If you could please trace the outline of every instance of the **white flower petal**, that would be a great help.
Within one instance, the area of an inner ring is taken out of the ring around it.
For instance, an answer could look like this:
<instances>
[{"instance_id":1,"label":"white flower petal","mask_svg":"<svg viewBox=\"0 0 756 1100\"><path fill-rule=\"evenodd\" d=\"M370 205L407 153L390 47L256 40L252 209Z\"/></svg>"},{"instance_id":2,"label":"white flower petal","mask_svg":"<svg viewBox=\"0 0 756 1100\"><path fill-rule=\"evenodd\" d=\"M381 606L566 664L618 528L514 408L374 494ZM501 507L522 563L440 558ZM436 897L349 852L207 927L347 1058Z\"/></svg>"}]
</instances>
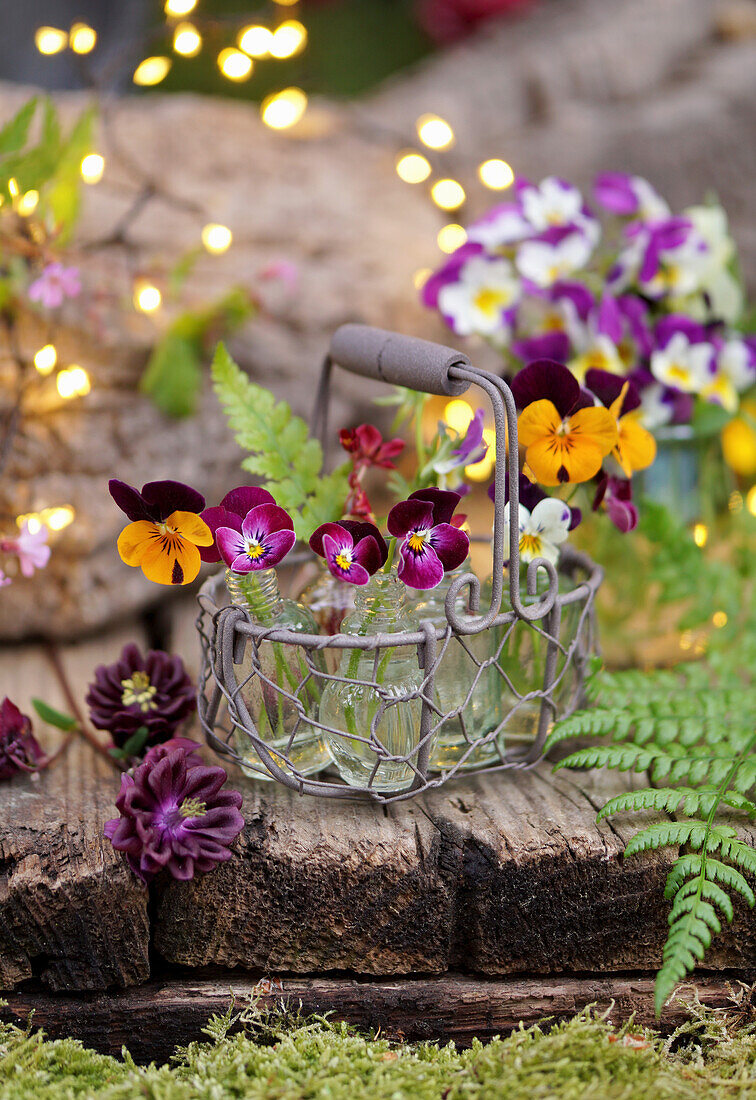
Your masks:
<instances>
[{"instance_id":1,"label":"white flower petal","mask_svg":"<svg viewBox=\"0 0 756 1100\"><path fill-rule=\"evenodd\" d=\"M533 510L530 521L532 533L536 534L552 543L557 544L565 541L568 536L571 513L569 508L563 501L552 497L539 501Z\"/></svg>"}]
</instances>

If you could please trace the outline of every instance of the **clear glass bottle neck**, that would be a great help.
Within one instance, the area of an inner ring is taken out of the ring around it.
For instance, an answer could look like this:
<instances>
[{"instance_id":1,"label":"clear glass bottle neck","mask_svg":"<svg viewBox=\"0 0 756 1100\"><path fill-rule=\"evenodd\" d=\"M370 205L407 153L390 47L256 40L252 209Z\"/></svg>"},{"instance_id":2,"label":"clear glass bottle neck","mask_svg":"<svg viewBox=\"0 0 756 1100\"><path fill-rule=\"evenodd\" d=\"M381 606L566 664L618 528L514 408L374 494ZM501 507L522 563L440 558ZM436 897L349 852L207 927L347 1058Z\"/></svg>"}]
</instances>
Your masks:
<instances>
[{"instance_id":1,"label":"clear glass bottle neck","mask_svg":"<svg viewBox=\"0 0 756 1100\"><path fill-rule=\"evenodd\" d=\"M394 571L388 574L380 572L371 577L367 585L355 589L355 608L354 617L362 621L367 620L378 629L378 624L392 623L403 618L406 612L405 587L398 579Z\"/></svg>"},{"instance_id":2,"label":"clear glass bottle neck","mask_svg":"<svg viewBox=\"0 0 756 1100\"><path fill-rule=\"evenodd\" d=\"M248 611L252 618L263 623L276 619L283 612L284 604L280 591L276 569L268 569L252 571L247 574L238 574L229 569L226 572L226 584L233 604Z\"/></svg>"}]
</instances>

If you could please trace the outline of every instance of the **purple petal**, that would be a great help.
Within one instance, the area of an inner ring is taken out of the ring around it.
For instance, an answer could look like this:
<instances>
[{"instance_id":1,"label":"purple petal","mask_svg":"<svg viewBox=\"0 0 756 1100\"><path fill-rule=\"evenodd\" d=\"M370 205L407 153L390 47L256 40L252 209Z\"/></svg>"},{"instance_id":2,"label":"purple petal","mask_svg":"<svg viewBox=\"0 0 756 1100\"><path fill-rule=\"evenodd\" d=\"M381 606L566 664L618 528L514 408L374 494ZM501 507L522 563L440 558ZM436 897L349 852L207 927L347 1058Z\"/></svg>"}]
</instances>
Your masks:
<instances>
[{"instance_id":1,"label":"purple petal","mask_svg":"<svg viewBox=\"0 0 756 1100\"><path fill-rule=\"evenodd\" d=\"M241 518L222 506L216 506L204 510L200 515L210 529L214 536L219 527L226 527L241 530ZM220 562L221 556L214 542L210 547L198 547L202 561L208 563Z\"/></svg>"},{"instance_id":2,"label":"purple petal","mask_svg":"<svg viewBox=\"0 0 756 1100\"><path fill-rule=\"evenodd\" d=\"M473 242L467 242L454 252L442 267L431 275L424 284L420 293L421 302L429 308L437 309L439 295L444 286L458 281L461 268L474 255L478 255L484 251L481 244Z\"/></svg>"},{"instance_id":3,"label":"purple petal","mask_svg":"<svg viewBox=\"0 0 756 1100\"><path fill-rule=\"evenodd\" d=\"M246 539L256 539L262 542L269 534L283 530L293 531L293 523L288 513L277 505L273 504L262 504L252 509L245 517L242 523L242 532Z\"/></svg>"},{"instance_id":4,"label":"purple petal","mask_svg":"<svg viewBox=\"0 0 756 1100\"><path fill-rule=\"evenodd\" d=\"M456 568L466 559L469 551L469 536L464 532L448 523L441 523L434 527L430 533L429 541L441 561L445 571L449 571Z\"/></svg>"},{"instance_id":5,"label":"purple petal","mask_svg":"<svg viewBox=\"0 0 756 1100\"><path fill-rule=\"evenodd\" d=\"M638 200L631 184L631 177L625 173L613 172L604 172L597 175L594 184L594 196L597 202L609 212L622 216L630 216L638 211Z\"/></svg>"},{"instance_id":6,"label":"purple petal","mask_svg":"<svg viewBox=\"0 0 756 1100\"><path fill-rule=\"evenodd\" d=\"M690 343L697 343L707 341L707 332L703 325L684 315L672 314L660 319L655 328L656 340L659 348L665 348L674 336L680 333L684 335Z\"/></svg>"},{"instance_id":7,"label":"purple petal","mask_svg":"<svg viewBox=\"0 0 756 1100\"><path fill-rule=\"evenodd\" d=\"M231 528L225 527L221 527L217 529L215 536L218 549L223 560L229 567L234 568L233 564L240 555L245 553L245 540L241 533Z\"/></svg>"},{"instance_id":8,"label":"purple petal","mask_svg":"<svg viewBox=\"0 0 756 1100\"><path fill-rule=\"evenodd\" d=\"M622 336L622 316L616 300L609 294L605 294L602 298L598 311L597 324L597 332L607 336L616 344L620 343Z\"/></svg>"},{"instance_id":9,"label":"purple petal","mask_svg":"<svg viewBox=\"0 0 756 1100\"><path fill-rule=\"evenodd\" d=\"M253 569L268 568L278 565L290 551L296 542L296 536L293 530L284 529L272 532L265 536L263 543L265 554L258 560L253 562Z\"/></svg>"},{"instance_id":10,"label":"purple petal","mask_svg":"<svg viewBox=\"0 0 756 1100\"><path fill-rule=\"evenodd\" d=\"M378 544L372 535L368 535L355 544L353 551L353 561L357 562L371 575L377 572L383 564L382 552Z\"/></svg>"},{"instance_id":11,"label":"purple petal","mask_svg":"<svg viewBox=\"0 0 756 1100\"><path fill-rule=\"evenodd\" d=\"M608 497L606 507L608 516L616 528L622 533L628 533L637 527L639 519L638 509L634 503L622 501L614 497Z\"/></svg>"},{"instance_id":12,"label":"purple petal","mask_svg":"<svg viewBox=\"0 0 756 1100\"><path fill-rule=\"evenodd\" d=\"M511 388L517 407L522 409L536 401L544 399L552 401L561 416L566 417L577 407L581 397L580 387L576 377L563 365L553 360L543 359L531 363L516 374L511 383Z\"/></svg>"},{"instance_id":13,"label":"purple petal","mask_svg":"<svg viewBox=\"0 0 756 1100\"><path fill-rule=\"evenodd\" d=\"M590 368L586 373L585 383L589 391L595 395L604 406L608 408L620 395L625 384L630 383L620 411L621 416L639 407L641 402L637 389L633 383L626 377L595 368Z\"/></svg>"},{"instance_id":14,"label":"purple petal","mask_svg":"<svg viewBox=\"0 0 756 1100\"><path fill-rule=\"evenodd\" d=\"M536 359L549 359L564 363L570 358L570 339L564 331L555 330L535 336L512 341L511 346L513 352L526 363Z\"/></svg>"},{"instance_id":15,"label":"purple petal","mask_svg":"<svg viewBox=\"0 0 756 1100\"><path fill-rule=\"evenodd\" d=\"M142 496L137 489L118 479L110 479L108 484L110 494L117 505L131 521L156 520L156 513L148 507Z\"/></svg>"},{"instance_id":16,"label":"purple petal","mask_svg":"<svg viewBox=\"0 0 756 1100\"><path fill-rule=\"evenodd\" d=\"M309 538L309 547L317 554L322 557L326 557L326 552L324 546L324 538L327 534L331 539L336 541L340 545L347 545L351 548L353 544L353 537L344 524L330 523L325 523L318 527ZM348 539L344 539L345 534L349 536Z\"/></svg>"},{"instance_id":17,"label":"purple petal","mask_svg":"<svg viewBox=\"0 0 756 1100\"><path fill-rule=\"evenodd\" d=\"M483 426L485 414L485 409L479 408L475 413L469 425L465 436L457 449L452 451L452 455L460 459L460 465L481 461L488 449L488 445L483 442ZM477 455L473 460L472 455Z\"/></svg>"},{"instance_id":18,"label":"purple petal","mask_svg":"<svg viewBox=\"0 0 756 1100\"><path fill-rule=\"evenodd\" d=\"M576 312L579 319L585 323L595 304L594 296L588 288L581 283L566 281L561 281L554 284L549 292L551 300L558 302L564 299L570 301Z\"/></svg>"},{"instance_id":19,"label":"purple petal","mask_svg":"<svg viewBox=\"0 0 756 1100\"><path fill-rule=\"evenodd\" d=\"M580 508L573 506L568 506L571 514L570 522L568 530L571 531L578 527L582 520L582 512Z\"/></svg>"},{"instance_id":20,"label":"purple petal","mask_svg":"<svg viewBox=\"0 0 756 1100\"><path fill-rule=\"evenodd\" d=\"M453 491L440 489L431 487L426 489L421 489L410 494L409 500L417 500L431 503L433 509L432 520L434 525L441 523L450 523L460 499L460 494Z\"/></svg>"},{"instance_id":21,"label":"purple petal","mask_svg":"<svg viewBox=\"0 0 756 1100\"><path fill-rule=\"evenodd\" d=\"M220 506L230 512L235 514L241 519L247 515L253 508L263 504L275 504L275 500L272 494L264 488L253 486L241 486L230 491L223 499Z\"/></svg>"},{"instance_id":22,"label":"purple petal","mask_svg":"<svg viewBox=\"0 0 756 1100\"><path fill-rule=\"evenodd\" d=\"M444 568L442 563L432 546L427 541L422 550L418 552L409 548L407 540L402 545L400 551L400 562L398 570L398 578L409 587L421 590L426 590L436 587L443 578Z\"/></svg>"},{"instance_id":23,"label":"purple petal","mask_svg":"<svg viewBox=\"0 0 756 1100\"><path fill-rule=\"evenodd\" d=\"M147 506L157 514L158 520L163 520L176 511L183 511L199 513L205 508L205 499L199 492L184 484L173 480L164 480L145 484L142 489L142 496Z\"/></svg>"},{"instance_id":24,"label":"purple petal","mask_svg":"<svg viewBox=\"0 0 756 1100\"><path fill-rule=\"evenodd\" d=\"M351 542L347 544L341 543L326 532L323 536L323 542L326 563L331 574L339 580L361 586L368 583L370 575L363 565L353 559L347 569L340 568L336 560L343 548L351 550Z\"/></svg>"},{"instance_id":25,"label":"purple petal","mask_svg":"<svg viewBox=\"0 0 756 1100\"><path fill-rule=\"evenodd\" d=\"M387 527L390 534L396 537L406 536L413 529L430 529L433 525L433 506L430 502L411 498L399 503L392 508L387 518Z\"/></svg>"},{"instance_id":26,"label":"purple petal","mask_svg":"<svg viewBox=\"0 0 756 1100\"><path fill-rule=\"evenodd\" d=\"M375 525L367 521L351 520L347 519L341 521L340 525L351 534L355 545L367 537L372 537L375 541L378 547L381 559L380 563L381 567L386 562L388 554L388 547L383 536Z\"/></svg>"}]
</instances>

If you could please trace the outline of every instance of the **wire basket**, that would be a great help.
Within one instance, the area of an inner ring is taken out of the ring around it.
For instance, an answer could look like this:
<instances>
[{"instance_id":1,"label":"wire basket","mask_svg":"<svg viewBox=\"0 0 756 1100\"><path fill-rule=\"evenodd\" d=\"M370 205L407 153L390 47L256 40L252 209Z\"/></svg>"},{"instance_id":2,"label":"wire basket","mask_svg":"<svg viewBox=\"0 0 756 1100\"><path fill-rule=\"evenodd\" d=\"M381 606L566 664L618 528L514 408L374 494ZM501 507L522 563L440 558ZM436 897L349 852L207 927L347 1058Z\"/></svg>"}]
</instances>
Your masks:
<instances>
[{"instance_id":1,"label":"wire basket","mask_svg":"<svg viewBox=\"0 0 756 1100\"><path fill-rule=\"evenodd\" d=\"M541 758L545 740L555 718L569 715L580 702L587 660L594 650L594 598L604 574L589 558L565 546L560 559L559 571L582 576L570 591L560 593L557 568L545 558L528 563L526 599L521 595L519 576L519 533L517 524L510 525L509 544L505 549L505 476L507 472L512 515L518 515L517 415L511 391L503 380L473 366L464 354L436 344L361 325L348 324L336 331L323 367L312 422L325 447L331 374L335 364L353 373L432 394L458 398L473 384L486 394L492 407L497 435L492 566L487 607L480 608L481 584L472 572L454 578L446 594L444 626L423 620L413 632L364 634L303 634L254 622L243 607L223 606L223 575L210 578L199 591L200 614L197 621L202 651L198 700L199 717L209 746L253 775L275 780L298 793L340 798L368 797L382 804L402 800L443 784L462 772L530 767ZM372 674L359 683L375 696L375 707L368 724L355 735L324 722L311 699L320 696L329 682L344 684L344 678L324 658L356 649L372 656ZM331 741L342 737L376 759L364 784L352 787L327 771L322 778L302 774L288 755L296 740L317 731ZM285 744L273 746L258 728L246 700L251 687L283 700L298 716ZM517 631L532 631L544 655L542 682L524 691L504 658ZM451 646L463 646L470 658L470 685L452 709L441 708L435 679ZM398 753L382 742L379 728L392 707L412 706L419 719L410 751ZM494 681L507 704L482 736L465 719L483 677ZM260 656L262 645L293 646L301 677L296 685L284 684L266 674ZM414 686L400 695L378 675L383 657L390 651L410 656L420 670ZM452 720L461 725L465 740L459 760L452 767L432 768L431 750ZM530 744L507 745L507 731L524 709L537 707L536 732ZM376 778L388 767L401 766L407 778L401 789L383 790ZM560 639L560 624L567 608L578 624L567 644ZM509 563L509 610L501 611L505 558ZM540 592L537 587L538 570L542 570L549 586ZM470 766L484 749L488 760L483 766ZM465 612L460 612L460 599L466 589Z\"/></svg>"}]
</instances>

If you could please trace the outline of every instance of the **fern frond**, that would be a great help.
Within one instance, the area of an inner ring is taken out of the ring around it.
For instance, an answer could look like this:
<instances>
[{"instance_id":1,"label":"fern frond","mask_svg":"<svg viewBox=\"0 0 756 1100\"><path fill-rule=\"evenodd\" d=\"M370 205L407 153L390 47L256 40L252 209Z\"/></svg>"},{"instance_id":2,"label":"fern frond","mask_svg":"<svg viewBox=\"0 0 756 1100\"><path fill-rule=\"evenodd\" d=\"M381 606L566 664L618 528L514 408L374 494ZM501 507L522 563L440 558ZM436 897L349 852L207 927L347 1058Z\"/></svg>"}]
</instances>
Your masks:
<instances>
[{"instance_id":1,"label":"fern frond","mask_svg":"<svg viewBox=\"0 0 756 1100\"><path fill-rule=\"evenodd\" d=\"M711 883L718 882L741 894L749 906L753 907L756 902L756 895L747 881L738 869L707 855L706 860L706 870L707 880ZM680 856L668 874L665 890L665 896L668 900L672 899L685 881L692 875L700 875L704 859L699 851Z\"/></svg>"},{"instance_id":2,"label":"fern frond","mask_svg":"<svg viewBox=\"0 0 756 1100\"><path fill-rule=\"evenodd\" d=\"M308 427L302 419L294 415L286 401L276 401L272 393L254 382L236 365L223 344L219 344L212 365L214 388L236 439L242 449L250 452L242 462L243 468L260 477L279 505L291 513L298 539L305 539L322 523L339 519L348 491L348 462L326 477L322 473L323 455L320 443L309 436Z\"/></svg>"},{"instance_id":3,"label":"fern frond","mask_svg":"<svg viewBox=\"0 0 756 1100\"><path fill-rule=\"evenodd\" d=\"M720 801L733 808L745 810L751 816L756 816L756 804L735 791L731 791L722 796L717 788L711 787L694 788L690 787L682 787L676 788L665 787L661 788L647 788L626 792L609 800L598 813L598 820L621 812L641 812L646 810L665 811L671 814L680 809L686 816L707 815Z\"/></svg>"}]
</instances>

